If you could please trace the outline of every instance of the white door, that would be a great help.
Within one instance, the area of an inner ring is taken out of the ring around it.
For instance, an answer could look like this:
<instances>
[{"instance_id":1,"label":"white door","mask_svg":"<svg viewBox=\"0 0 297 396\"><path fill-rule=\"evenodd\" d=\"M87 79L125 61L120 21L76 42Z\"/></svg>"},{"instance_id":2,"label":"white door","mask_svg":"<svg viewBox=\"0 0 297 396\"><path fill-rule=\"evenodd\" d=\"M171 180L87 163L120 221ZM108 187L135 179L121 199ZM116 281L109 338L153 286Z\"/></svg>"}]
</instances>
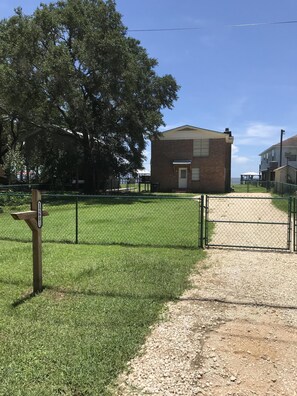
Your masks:
<instances>
[{"instance_id":1,"label":"white door","mask_svg":"<svg viewBox=\"0 0 297 396\"><path fill-rule=\"evenodd\" d=\"M187 187L187 180L188 176L187 173L187 168L179 168L178 188L181 189L186 189Z\"/></svg>"}]
</instances>

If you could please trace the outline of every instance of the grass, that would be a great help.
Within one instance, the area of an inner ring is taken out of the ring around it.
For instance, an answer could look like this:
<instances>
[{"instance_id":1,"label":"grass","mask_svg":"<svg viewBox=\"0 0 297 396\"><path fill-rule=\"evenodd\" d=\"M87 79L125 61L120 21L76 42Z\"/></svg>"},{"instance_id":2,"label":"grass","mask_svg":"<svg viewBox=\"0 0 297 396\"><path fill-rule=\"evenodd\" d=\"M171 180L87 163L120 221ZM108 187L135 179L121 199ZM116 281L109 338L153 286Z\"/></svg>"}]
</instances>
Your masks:
<instances>
[{"instance_id":1,"label":"grass","mask_svg":"<svg viewBox=\"0 0 297 396\"><path fill-rule=\"evenodd\" d=\"M258 185L244 184L234 184L236 185L232 185L232 187L236 193L248 193L246 192L253 193L266 193L267 191L265 187L257 186Z\"/></svg>"},{"instance_id":2,"label":"grass","mask_svg":"<svg viewBox=\"0 0 297 396\"><path fill-rule=\"evenodd\" d=\"M109 198L103 196L99 198L80 197L78 203L78 242L85 243L108 245L147 246L170 247L185 247L196 248L198 243L199 206L197 200L187 199L172 199L161 197L147 198L149 197L139 198L134 196ZM45 197L44 208L49 211L49 216L44 218L43 239L47 241L74 243L76 238L76 197ZM10 215L11 207L6 207L4 213L0 214L0 226L3 231L2 238L9 240L29 241L31 235L25 222L13 221ZM21 210L28 209L28 205L24 205L14 209Z\"/></svg>"},{"instance_id":3,"label":"grass","mask_svg":"<svg viewBox=\"0 0 297 396\"><path fill-rule=\"evenodd\" d=\"M286 213L289 213L290 197L282 197L276 194L275 193L272 197L272 202L274 206ZM293 201L292 203L291 212L293 209Z\"/></svg>"},{"instance_id":4,"label":"grass","mask_svg":"<svg viewBox=\"0 0 297 396\"><path fill-rule=\"evenodd\" d=\"M153 324L160 318L165 302L177 299L189 284L187 279L196 262L203 257L203 252L197 250L198 234L198 204L195 200L141 199L133 197L126 199L84 199L79 202L79 241L90 243L79 245L43 242L44 291L40 294L32 297L32 261L31 243L2 240L0 254L0 340L1 344L0 365L0 395L43 396L106 396L110 394L110 386L132 357L136 354ZM75 232L75 197L70 205L61 198L45 202L45 207L51 215L44 219L43 240L73 241ZM7 239L30 240L30 230L24 221L14 221L9 214L11 210L28 210L28 205L14 202L0 214L1 231L5 230Z\"/></svg>"},{"instance_id":5,"label":"grass","mask_svg":"<svg viewBox=\"0 0 297 396\"><path fill-rule=\"evenodd\" d=\"M1 344L0 367L0 395L42 395L46 396L63 395L108 395L108 387L125 366L126 362L134 356L148 332L151 325L157 320L164 306L164 302L176 299L188 285L187 278L195 262L201 258L203 253L197 250L154 248L132 248L116 246L65 245L44 243L44 292L34 297L30 296L32 278L31 269L31 245L26 243L1 242L0 333Z\"/></svg>"}]
</instances>

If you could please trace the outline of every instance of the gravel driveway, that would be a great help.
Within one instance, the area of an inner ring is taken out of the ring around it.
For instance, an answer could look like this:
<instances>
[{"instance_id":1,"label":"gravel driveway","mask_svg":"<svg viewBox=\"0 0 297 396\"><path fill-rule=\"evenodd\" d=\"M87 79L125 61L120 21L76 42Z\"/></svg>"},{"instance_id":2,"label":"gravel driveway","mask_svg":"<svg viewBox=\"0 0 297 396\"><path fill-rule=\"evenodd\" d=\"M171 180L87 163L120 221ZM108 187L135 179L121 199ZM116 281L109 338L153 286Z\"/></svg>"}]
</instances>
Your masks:
<instances>
[{"instance_id":1,"label":"gravel driveway","mask_svg":"<svg viewBox=\"0 0 297 396\"><path fill-rule=\"evenodd\" d=\"M215 220L215 232L210 243L214 245L224 245L247 246L262 248L287 249L288 214L272 204L270 195L266 193L258 194L237 194L233 193L226 196L213 196L209 198L209 220ZM288 198L273 197L273 201L282 200L283 205L288 207ZM232 222L226 224L225 221ZM273 225L268 223L273 222Z\"/></svg>"},{"instance_id":2,"label":"gravel driveway","mask_svg":"<svg viewBox=\"0 0 297 396\"><path fill-rule=\"evenodd\" d=\"M220 250L210 249L206 259L199 263L191 278L192 288L184 293L178 302L168 304L165 317L151 332L139 356L129 363L130 371L120 376L115 396L147 395L180 395L184 396L201 395L236 395L240 396L257 395L297 395L297 254L256 251Z\"/></svg>"}]
</instances>

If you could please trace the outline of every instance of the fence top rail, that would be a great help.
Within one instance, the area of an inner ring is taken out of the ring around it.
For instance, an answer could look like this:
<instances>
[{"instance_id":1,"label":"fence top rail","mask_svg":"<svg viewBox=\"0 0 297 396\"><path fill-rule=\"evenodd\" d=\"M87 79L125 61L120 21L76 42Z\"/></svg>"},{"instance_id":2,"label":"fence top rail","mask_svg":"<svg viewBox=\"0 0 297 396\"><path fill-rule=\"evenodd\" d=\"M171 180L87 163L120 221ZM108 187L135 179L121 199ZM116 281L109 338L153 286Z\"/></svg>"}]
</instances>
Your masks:
<instances>
[{"instance_id":1,"label":"fence top rail","mask_svg":"<svg viewBox=\"0 0 297 396\"><path fill-rule=\"evenodd\" d=\"M92 195L70 194L58 194L42 193L42 197L47 197L68 198L72 198L85 199L83 198L92 199L96 198L105 199L109 198L114 199L162 199L183 200L191 200L196 201L201 199L199 195L199 197L195 196L189 197L180 196L160 195L104 195Z\"/></svg>"},{"instance_id":2,"label":"fence top rail","mask_svg":"<svg viewBox=\"0 0 297 396\"><path fill-rule=\"evenodd\" d=\"M291 197L281 197L271 196L267 197L253 196L223 196L205 195L209 198L214 199L212 198L221 199L234 199L259 200L287 200Z\"/></svg>"}]
</instances>

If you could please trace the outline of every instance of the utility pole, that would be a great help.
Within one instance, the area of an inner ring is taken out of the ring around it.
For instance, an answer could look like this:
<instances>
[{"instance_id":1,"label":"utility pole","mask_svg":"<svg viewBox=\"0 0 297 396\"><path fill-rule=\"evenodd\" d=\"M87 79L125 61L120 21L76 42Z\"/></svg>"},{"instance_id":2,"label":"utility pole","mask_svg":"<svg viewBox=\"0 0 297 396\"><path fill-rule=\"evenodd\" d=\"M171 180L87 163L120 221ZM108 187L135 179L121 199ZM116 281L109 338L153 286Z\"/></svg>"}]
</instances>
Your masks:
<instances>
[{"instance_id":1,"label":"utility pole","mask_svg":"<svg viewBox=\"0 0 297 396\"><path fill-rule=\"evenodd\" d=\"M279 167L283 166L282 165L282 150L283 136L285 132L285 130L281 129L280 144L280 160Z\"/></svg>"}]
</instances>

